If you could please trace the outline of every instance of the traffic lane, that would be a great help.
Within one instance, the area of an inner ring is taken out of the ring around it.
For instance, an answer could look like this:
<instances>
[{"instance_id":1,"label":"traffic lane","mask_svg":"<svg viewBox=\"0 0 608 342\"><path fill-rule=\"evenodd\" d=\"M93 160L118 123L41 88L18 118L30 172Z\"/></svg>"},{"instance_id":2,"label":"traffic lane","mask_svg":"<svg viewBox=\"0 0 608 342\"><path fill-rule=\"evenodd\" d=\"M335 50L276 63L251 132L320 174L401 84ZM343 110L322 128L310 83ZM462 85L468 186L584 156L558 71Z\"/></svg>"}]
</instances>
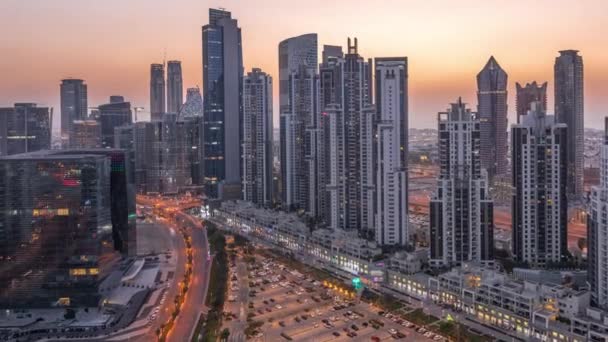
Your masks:
<instances>
[{"instance_id":1,"label":"traffic lane","mask_svg":"<svg viewBox=\"0 0 608 342\"><path fill-rule=\"evenodd\" d=\"M170 341L180 342L188 338L191 334L198 321L200 312L204 304L204 300L206 293L206 283L208 280L206 278L208 263L207 258L208 254L206 232L204 229L187 229L192 239L193 263L193 273L190 287L187 293L179 315L173 328L166 339Z\"/></svg>"}]
</instances>

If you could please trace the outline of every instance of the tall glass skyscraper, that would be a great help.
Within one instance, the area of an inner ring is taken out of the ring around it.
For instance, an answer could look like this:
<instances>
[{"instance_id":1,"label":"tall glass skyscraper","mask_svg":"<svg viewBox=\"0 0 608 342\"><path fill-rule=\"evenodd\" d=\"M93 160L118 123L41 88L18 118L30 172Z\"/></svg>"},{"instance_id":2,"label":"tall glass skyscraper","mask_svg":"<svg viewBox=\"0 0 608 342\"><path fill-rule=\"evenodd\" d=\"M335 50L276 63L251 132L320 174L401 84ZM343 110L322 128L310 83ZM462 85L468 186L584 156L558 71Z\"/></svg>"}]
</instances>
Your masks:
<instances>
[{"instance_id":1,"label":"tall glass skyscraper","mask_svg":"<svg viewBox=\"0 0 608 342\"><path fill-rule=\"evenodd\" d=\"M244 72L241 39L241 30L236 19L232 19L230 12L217 9L209 9L209 24L202 27L204 122L203 167L205 190L208 197L240 198L241 173L242 111L242 91L243 87L242 78Z\"/></svg>"},{"instance_id":2,"label":"tall glass skyscraper","mask_svg":"<svg viewBox=\"0 0 608 342\"><path fill-rule=\"evenodd\" d=\"M507 172L508 164L507 153L508 149L507 142L507 132L508 128L507 115L507 74L492 56L477 76L477 82L478 90L477 94L478 100L478 112L480 123L481 145L481 166L487 170L488 180L492 183L496 175L503 175Z\"/></svg>"},{"instance_id":3,"label":"tall glass skyscraper","mask_svg":"<svg viewBox=\"0 0 608 342\"><path fill-rule=\"evenodd\" d=\"M576 50L563 50L555 60L554 73L555 112L556 122L567 124L568 134L568 193L575 195L580 195L583 191L584 133L584 87L583 60Z\"/></svg>"},{"instance_id":4,"label":"tall glass skyscraper","mask_svg":"<svg viewBox=\"0 0 608 342\"><path fill-rule=\"evenodd\" d=\"M165 85L164 64L151 64L150 71L150 113L152 121L160 121L162 117L165 112Z\"/></svg>"},{"instance_id":5,"label":"tall glass skyscraper","mask_svg":"<svg viewBox=\"0 0 608 342\"><path fill-rule=\"evenodd\" d=\"M114 147L114 129L120 126L130 124L132 123L132 114L130 102L126 102L122 96L111 96L110 103L101 105L98 107L99 113L99 117L98 121L100 122L101 130L101 139L102 147L106 148L110 148Z\"/></svg>"},{"instance_id":6,"label":"tall glass skyscraper","mask_svg":"<svg viewBox=\"0 0 608 342\"><path fill-rule=\"evenodd\" d=\"M87 86L82 79L63 79L60 88L61 124L60 122L62 145L65 146L69 144L69 138L73 121L80 120L86 120L88 112L87 101L88 101Z\"/></svg>"},{"instance_id":7,"label":"tall glass skyscraper","mask_svg":"<svg viewBox=\"0 0 608 342\"><path fill-rule=\"evenodd\" d=\"M279 69L280 142L281 180L282 202L285 209L301 209L306 211L312 216L317 216L316 179L314 162L310 159L314 156L312 146L316 140L314 137L317 118L319 110L318 106L317 47L317 34L312 33L286 39L280 42L278 47Z\"/></svg>"},{"instance_id":8,"label":"tall glass skyscraper","mask_svg":"<svg viewBox=\"0 0 608 342\"><path fill-rule=\"evenodd\" d=\"M168 61L167 68L167 113L178 113L183 102L183 91L182 70L180 61Z\"/></svg>"}]
</instances>

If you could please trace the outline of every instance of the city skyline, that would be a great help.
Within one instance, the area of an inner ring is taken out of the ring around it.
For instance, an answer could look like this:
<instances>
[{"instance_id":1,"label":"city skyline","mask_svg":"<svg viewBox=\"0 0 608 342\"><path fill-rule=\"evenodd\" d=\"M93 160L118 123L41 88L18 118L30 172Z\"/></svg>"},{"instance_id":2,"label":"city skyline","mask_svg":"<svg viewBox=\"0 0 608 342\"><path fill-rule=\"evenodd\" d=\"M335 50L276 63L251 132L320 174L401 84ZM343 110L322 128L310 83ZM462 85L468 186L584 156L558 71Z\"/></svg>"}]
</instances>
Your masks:
<instances>
[{"instance_id":1,"label":"city skyline","mask_svg":"<svg viewBox=\"0 0 608 342\"><path fill-rule=\"evenodd\" d=\"M202 86L201 73L200 27L207 23L207 7L222 6L232 12L243 29L243 53L245 70L258 66L278 80L278 63L276 51L279 42L290 37L313 32L318 34L319 50L325 44L343 45L346 37L357 37L361 43L361 54L367 56L408 56L410 68L411 127L434 128L434 113L443 109L443 104L462 94L464 102L475 105L475 75L491 55L495 56L510 77L508 107L509 123L515 123L515 82L548 81L548 112L553 113L553 87L552 64L560 49L577 49L585 59L585 127L601 127L606 102L602 97L608 90L608 67L601 65L608 55L601 47L603 32L599 26L608 16L607 5L599 1L580 5L561 6L557 2L539 1L521 11L522 3L518 1L502 6L501 13L505 19L497 24L491 16L479 17L492 5L470 0L457 5L441 2L448 10L435 13L436 2L403 4L387 1L392 11L379 11L387 6L351 6L338 18L318 13L330 13L340 7L340 2L333 4L282 5L274 1L264 1L253 4L235 1L211 2L178 1L176 5L161 11L152 6L142 11L137 1L121 5L122 11L111 11L111 2L105 7L71 3L72 11L65 13L65 1L55 1L51 4L37 1L23 3L9 0L0 4L0 18L5 30L14 34L4 39L3 47L12 52L0 68L8 81L0 82L0 104L10 105L14 102L35 102L59 109L59 93L57 85L63 77L83 78L89 86L89 106L104 103L109 95L119 93L132 100L133 104L148 107L149 64L175 59L182 60L184 87ZM87 21L82 30L69 30L64 22L76 23L94 14L107 18L98 24ZM105 42L86 49L77 49L69 55L62 55L63 51L93 41ZM274 126L278 128L278 87L274 87ZM542 28L536 28L534 17L541 9L547 20ZM469 16L477 18L479 25L459 25L460 20ZM417 27L428 27L424 34L409 34ZM550 34L524 35L533 28ZM375 14L385 16L387 20L368 20ZM274 25L265 25L268 19L279 18ZM143 120L149 116L147 107L140 115ZM271 13L263 9L271 9L273 15L263 16L256 13ZM403 38L392 40L395 34L403 33ZM316 21L305 20L310 15L315 15ZM26 15L40 20L23 20ZM561 25L566 20L571 20L573 25ZM40 53L45 55L44 63L40 63ZM488 28L480 32L479 24ZM158 22L171 22L166 25L157 25ZM516 40L516 45L504 43ZM54 126L58 127L56 116Z\"/></svg>"}]
</instances>

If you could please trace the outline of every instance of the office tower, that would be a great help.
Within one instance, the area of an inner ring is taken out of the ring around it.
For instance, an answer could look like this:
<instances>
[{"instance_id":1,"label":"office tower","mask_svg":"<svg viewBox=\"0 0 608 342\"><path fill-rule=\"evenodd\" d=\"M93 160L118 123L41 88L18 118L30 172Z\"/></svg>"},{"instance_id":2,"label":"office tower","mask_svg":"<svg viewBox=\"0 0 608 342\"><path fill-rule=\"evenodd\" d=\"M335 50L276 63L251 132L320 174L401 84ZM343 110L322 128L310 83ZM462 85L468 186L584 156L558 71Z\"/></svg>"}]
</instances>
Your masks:
<instances>
[{"instance_id":1,"label":"office tower","mask_svg":"<svg viewBox=\"0 0 608 342\"><path fill-rule=\"evenodd\" d=\"M328 63L328 62L330 58L343 58L344 56L341 46L327 45L323 45L322 58L322 63Z\"/></svg>"},{"instance_id":2,"label":"office tower","mask_svg":"<svg viewBox=\"0 0 608 342\"><path fill-rule=\"evenodd\" d=\"M135 126L131 124L115 127L114 132L114 147L125 151L128 165L128 177L129 183L135 185L136 178L135 173L136 168L135 143Z\"/></svg>"},{"instance_id":3,"label":"office tower","mask_svg":"<svg viewBox=\"0 0 608 342\"><path fill-rule=\"evenodd\" d=\"M122 96L112 96L110 99L110 103L98 106L99 114L99 120L101 128L102 146L104 148L114 148L114 129L120 126L130 124L132 123L132 114L130 102L126 102Z\"/></svg>"},{"instance_id":4,"label":"office tower","mask_svg":"<svg viewBox=\"0 0 608 342\"><path fill-rule=\"evenodd\" d=\"M202 156L204 142L202 133L203 131L203 116L185 116L178 119L184 127L185 133L185 142L188 155L187 159L190 165L190 176L192 185L198 187L204 185L202 164L203 154Z\"/></svg>"},{"instance_id":5,"label":"office tower","mask_svg":"<svg viewBox=\"0 0 608 342\"><path fill-rule=\"evenodd\" d=\"M591 293L591 300L592 304L604 309L608 309L608 247L605 242L608 241L608 117L605 117L604 139L601 149L600 178L600 185L592 187L588 204L587 231L588 255L587 254L588 266L587 275Z\"/></svg>"},{"instance_id":6,"label":"office tower","mask_svg":"<svg viewBox=\"0 0 608 342\"><path fill-rule=\"evenodd\" d=\"M192 186L204 186L204 173L202 165L203 155L204 138L202 133L204 128L203 109L203 103L199 88L195 87L187 89L186 101L180 109L178 120L185 122L185 128L187 132L187 143L190 147L189 148Z\"/></svg>"},{"instance_id":7,"label":"office tower","mask_svg":"<svg viewBox=\"0 0 608 342\"><path fill-rule=\"evenodd\" d=\"M203 103L199 87L195 87L193 88L187 88L186 101L181 107L179 111L179 118L190 117L203 117Z\"/></svg>"},{"instance_id":8,"label":"office tower","mask_svg":"<svg viewBox=\"0 0 608 342\"><path fill-rule=\"evenodd\" d=\"M375 58L376 104L377 117L375 162L376 168L376 242L382 246L391 246L396 245L405 246L408 242L408 159L408 78L407 57L398 58Z\"/></svg>"},{"instance_id":9,"label":"office tower","mask_svg":"<svg viewBox=\"0 0 608 342\"><path fill-rule=\"evenodd\" d=\"M0 225L5 228L0 230L0 305L5 308L42 307L52 307L61 299L65 304L66 298L70 306L85 306L94 307L99 304L98 284L105 276L105 265L114 249L133 256L135 245L135 208L134 193L128 191L123 160L124 152L117 150L46 150L0 158Z\"/></svg>"},{"instance_id":10,"label":"office tower","mask_svg":"<svg viewBox=\"0 0 608 342\"><path fill-rule=\"evenodd\" d=\"M142 193L167 194L174 194L180 192L183 188L192 184L190 173L191 169L189 164L188 135L183 123L177 120L177 114L166 113L161 121L135 123L134 133L135 165L135 181L138 191Z\"/></svg>"},{"instance_id":11,"label":"office tower","mask_svg":"<svg viewBox=\"0 0 608 342\"><path fill-rule=\"evenodd\" d=\"M328 58L328 63L322 65L320 71L320 100L322 111L318 143L327 151L316 159L324 161L326 170L322 171L328 198L325 211L327 224L333 228L358 231L360 236L371 238L375 237L374 223L374 200L375 172L373 162L373 120L375 111L369 91L371 87L370 66L358 53L357 39L352 43L349 38L347 54L343 58L335 57Z\"/></svg>"},{"instance_id":12,"label":"office tower","mask_svg":"<svg viewBox=\"0 0 608 342\"><path fill-rule=\"evenodd\" d=\"M71 149L82 149L101 148L102 145L101 140L101 126L98 121L94 120L75 120L72 124L72 132L69 140Z\"/></svg>"},{"instance_id":13,"label":"office tower","mask_svg":"<svg viewBox=\"0 0 608 342\"><path fill-rule=\"evenodd\" d=\"M160 121L162 117L165 112L165 85L164 64L151 64L150 71L150 109L151 121Z\"/></svg>"},{"instance_id":14,"label":"office tower","mask_svg":"<svg viewBox=\"0 0 608 342\"><path fill-rule=\"evenodd\" d=\"M271 207L273 194L273 156L272 145L273 141L272 78L260 69L254 68L244 77L243 86L243 112L244 116L243 127L244 131L243 148L243 182L242 187L243 199L264 207Z\"/></svg>"},{"instance_id":15,"label":"office tower","mask_svg":"<svg viewBox=\"0 0 608 342\"><path fill-rule=\"evenodd\" d=\"M568 141L569 145L568 156L568 193L574 195L581 195L583 191L583 165L584 143L584 90L583 61L577 50L563 50L555 60L554 71L555 115L557 122L566 124L568 128Z\"/></svg>"},{"instance_id":16,"label":"office tower","mask_svg":"<svg viewBox=\"0 0 608 342\"><path fill-rule=\"evenodd\" d=\"M311 186L314 186L315 180L310 178L316 175L309 174L310 159L307 159L307 150L310 158L311 139L310 134L314 134L306 129L314 129L318 110L317 103L317 66L318 62L317 51L317 35L312 33L286 39L279 43L279 96L280 118L280 154L282 202L284 208L288 210L304 210L311 214L311 200L314 200L314 191L311 197Z\"/></svg>"},{"instance_id":17,"label":"office tower","mask_svg":"<svg viewBox=\"0 0 608 342\"><path fill-rule=\"evenodd\" d=\"M512 126L512 181L515 189L512 205L512 231L513 255L517 261L526 263L533 267L545 267L565 260L567 252L567 214L568 206L566 186L567 168L567 128L565 124L556 123L554 117L546 114L540 102L533 102L527 115L522 116L519 124Z\"/></svg>"},{"instance_id":18,"label":"office tower","mask_svg":"<svg viewBox=\"0 0 608 342\"><path fill-rule=\"evenodd\" d=\"M443 266L456 265L466 262L490 262L493 258L493 202L489 197L486 171L481 167L480 148L481 141L480 122L475 113L470 111L459 97L458 103L453 103L448 111L438 113L438 144L440 164L440 170L435 191L430 202L430 216L431 266Z\"/></svg>"},{"instance_id":19,"label":"office tower","mask_svg":"<svg viewBox=\"0 0 608 342\"><path fill-rule=\"evenodd\" d=\"M279 69L279 74L280 86L279 88L281 112L289 111L290 107L290 95L289 78L292 73L296 72L303 66L309 69L316 70L318 62L317 49L317 33L310 33L286 39L280 42L278 47Z\"/></svg>"},{"instance_id":20,"label":"office tower","mask_svg":"<svg viewBox=\"0 0 608 342\"><path fill-rule=\"evenodd\" d=\"M526 83L525 87L523 87L518 83L516 83L516 107L517 123L520 123L520 118L525 115L531 108L531 104L537 102L540 107L539 110L546 113L547 107L547 81L539 85L536 81L530 83Z\"/></svg>"},{"instance_id":21,"label":"office tower","mask_svg":"<svg viewBox=\"0 0 608 342\"><path fill-rule=\"evenodd\" d=\"M504 175L507 171L508 166L507 153L508 149L507 142L507 132L508 128L507 117L507 74L492 56L484 67L477 76L477 82L478 90L477 94L478 100L478 114L480 123L481 145L481 151L480 149L482 168L486 169L490 183L492 183L496 175Z\"/></svg>"},{"instance_id":22,"label":"office tower","mask_svg":"<svg viewBox=\"0 0 608 342\"><path fill-rule=\"evenodd\" d=\"M167 112L172 113L178 113L183 102L183 91L182 70L180 61L168 61L167 66Z\"/></svg>"},{"instance_id":23,"label":"office tower","mask_svg":"<svg viewBox=\"0 0 608 342\"><path fill-rule=\"evenodd\" d=\"M205 188L207 196L234 199L241 197L240 185L241 181L242 109L242 89L243 63L241 37L241 30L236 19L231 18L231 13L223 10L209 9L209 24L202 27L204 122L203 168Z\"/></svg>"},{"instance_id":24,"label":"office tower","mask_svg":"<svg viewBox=\"0 0 608 342\"><path fill-rule=\"evenodd\" d=\"M73 121L80 120L86 120L88 115L87 112L88 108L87 99L87 86L82 79L63 79L60 88L61 124L60 122L62 146L67 146L69 143L69 138Z\"/></svg>"},{"instance_id":25,"label":"office tower","mask_svg":"<svg viewBox=\"0 0 608 342\"><path fill-rule=\"evenodd\" d=\"M34 103L17 103L12 107L0 108L0 156L12 155L21 153L32 152L51 148L52 109L45 107L39 107Z\"/></svg>"}]
</instances>

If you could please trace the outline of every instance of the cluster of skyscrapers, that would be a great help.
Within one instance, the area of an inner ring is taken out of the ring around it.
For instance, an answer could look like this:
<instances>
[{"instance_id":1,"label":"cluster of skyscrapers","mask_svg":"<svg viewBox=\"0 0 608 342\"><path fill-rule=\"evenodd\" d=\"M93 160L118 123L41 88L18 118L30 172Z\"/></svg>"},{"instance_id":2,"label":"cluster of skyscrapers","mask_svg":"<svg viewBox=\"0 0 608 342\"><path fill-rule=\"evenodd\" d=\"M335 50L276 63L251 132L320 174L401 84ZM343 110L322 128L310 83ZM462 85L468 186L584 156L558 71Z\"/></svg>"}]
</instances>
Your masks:
<instances>
[{"instance_id":1,"label":"cluster of skyscrapers","mask_svg":"<svg viewBox=\"0 0 608 342\"><path fill-rule=\"evenodd\" d=\"M29 103L19 103L11 108L0 108L0 265L0 301L7 303L17 297L34 302L58 296L54 288L91 287L102 272L99 261L109 242L113 250L132 255L134 246L134 193L172 194L192 189L201 190L208 198L245 200L266 208L276 207L305 214L315 226L348 231L392 251L413 247L408 228L408 57L379 57L367 60L358 53L358 39L348 39L345 52L341 46L324 45L319 62L317 34L308 34L286 39L278 45L280 138L280 172L275 172L273 146L273 78L258 67L244 73L241 31L237 21L225 10L209 9L209 23L202 27L202 96L198 88L188 88L184 102L181 62L177 61L150 65L150 121L133 120L133 107L119 95L89 112L86 82L71 78L61 82L61 150L50 151L52 110ZM576 50L565 50L555 59L555 115L547 115L547 83L516 84L517 122L507 129L508 75L492 56L477 76L477 112L473 111L460 99L438 114L438 178L429 206L430 266L441 268L469 262L492 263L494 259L494 203L491 192L498 180L511 178L513 252L515 261L531 267L548 268L567 261L568 200L583 198L583 62ZM589 220L589 277L595 303L608 308L608 247L604 246L608 231L608 137L602 149L601 184L591 190ZM56 248L69 235L68 248ZM80 297L66 294L75 300L85 301L86 291Z\"/></svg>"}]
</instances>

